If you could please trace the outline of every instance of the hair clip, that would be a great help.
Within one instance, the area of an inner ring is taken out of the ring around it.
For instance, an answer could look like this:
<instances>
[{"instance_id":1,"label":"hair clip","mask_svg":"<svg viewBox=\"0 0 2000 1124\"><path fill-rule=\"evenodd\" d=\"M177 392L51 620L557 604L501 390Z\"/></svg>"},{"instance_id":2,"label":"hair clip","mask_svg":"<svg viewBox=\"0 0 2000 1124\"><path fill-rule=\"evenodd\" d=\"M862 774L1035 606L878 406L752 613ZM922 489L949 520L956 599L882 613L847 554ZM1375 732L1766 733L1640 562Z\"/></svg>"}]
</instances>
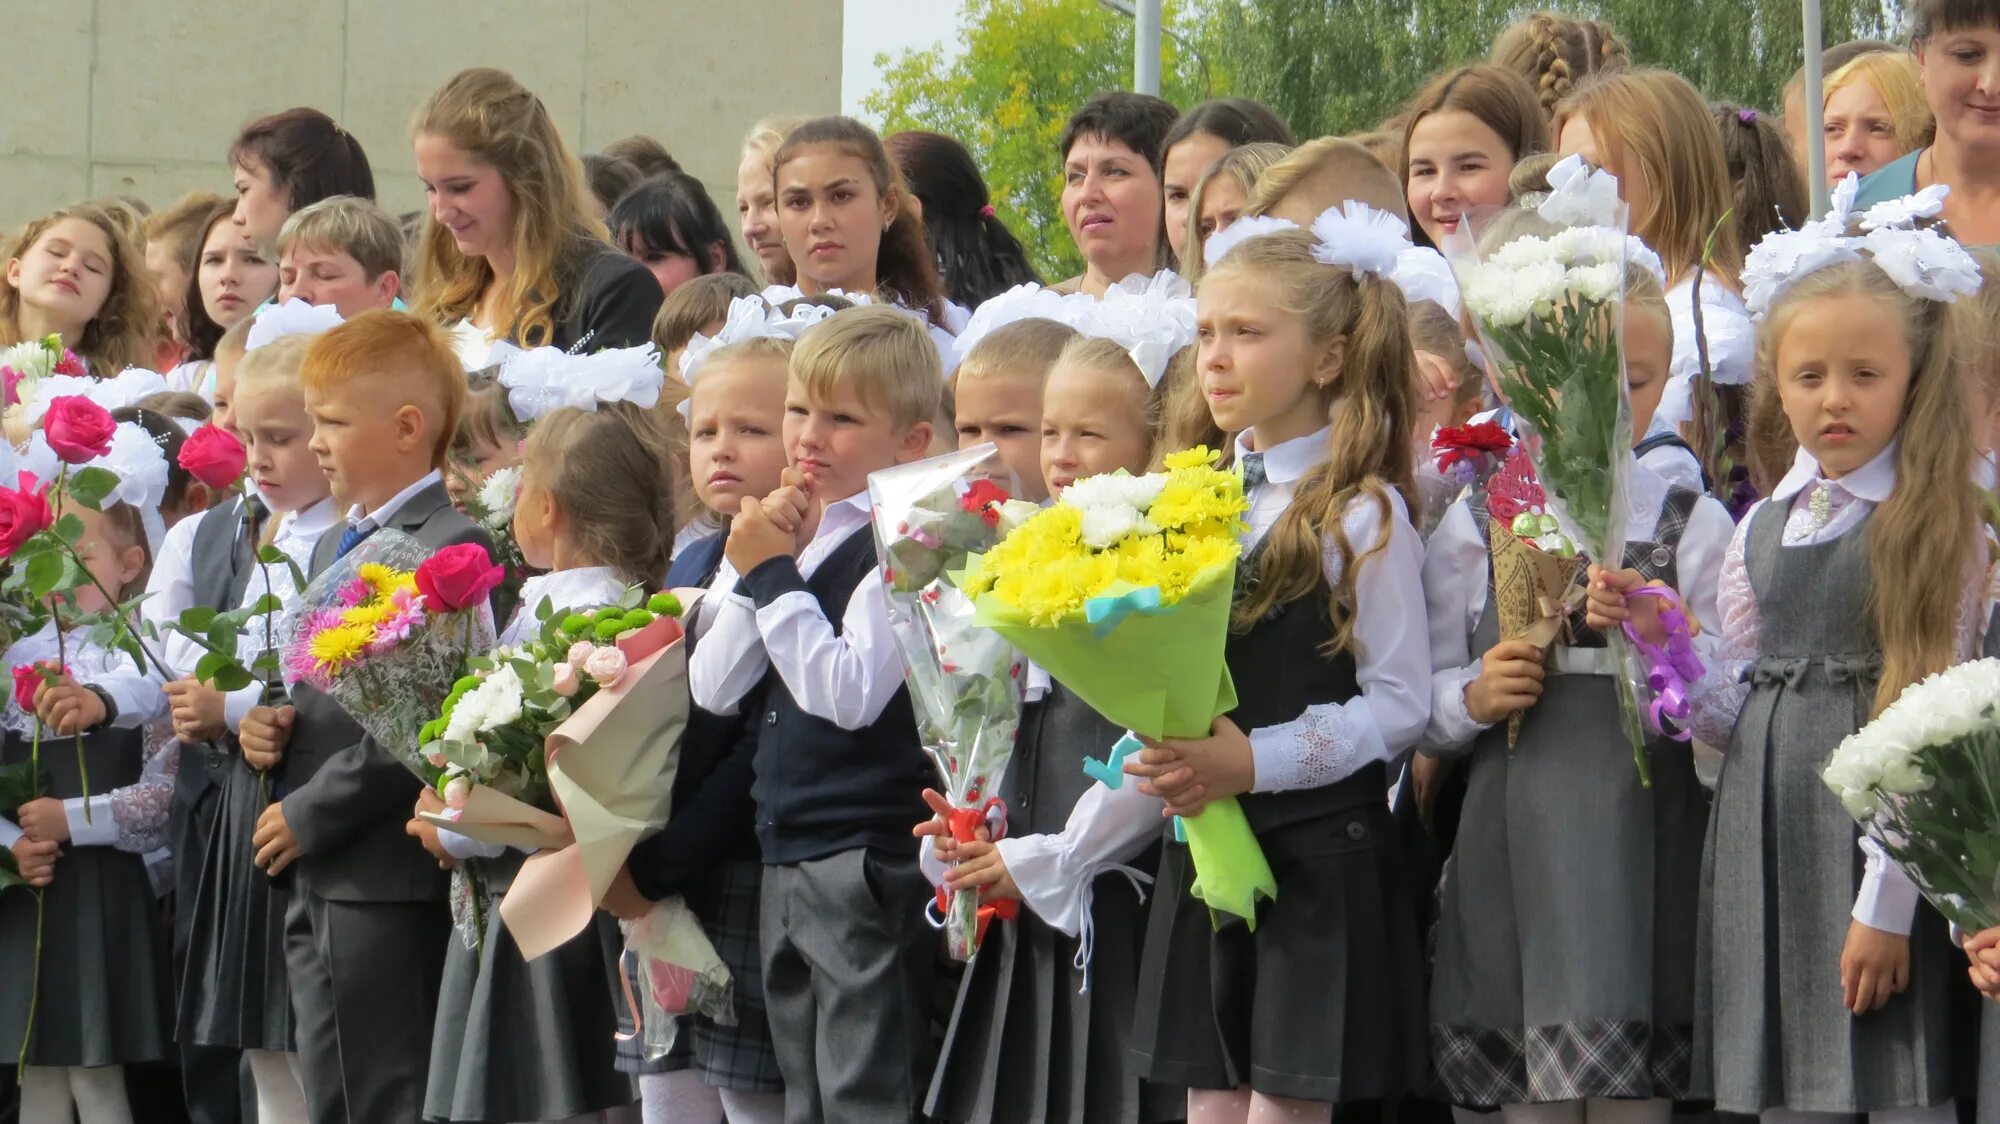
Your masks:
<instances>
[{"instance_id":1,"label":"hair clip","mask_svg":"<svg viewBox=\"0 0 2000 1124\"><path fill-rule=\"evenodd\" d=\"M1759 121L1759 111L1747 108L1738 111L1736 115L1740 124L1747 126L1753 126Z\"/></svg>"}]
</instances>

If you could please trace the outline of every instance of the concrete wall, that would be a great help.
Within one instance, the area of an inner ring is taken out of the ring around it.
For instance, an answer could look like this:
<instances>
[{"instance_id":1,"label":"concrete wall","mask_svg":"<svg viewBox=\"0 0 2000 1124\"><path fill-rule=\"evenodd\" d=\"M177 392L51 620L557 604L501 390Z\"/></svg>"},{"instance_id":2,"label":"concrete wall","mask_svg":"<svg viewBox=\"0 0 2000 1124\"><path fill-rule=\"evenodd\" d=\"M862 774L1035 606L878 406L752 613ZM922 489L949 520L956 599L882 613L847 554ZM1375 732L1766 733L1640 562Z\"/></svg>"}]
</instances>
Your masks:
<instances>
[{"instance_id":1,"label":"concrete wall","mask_svg":"<svg viewBox=\"0 0 2000 1124\"><path fill-rule=\"evenodd\" d=\"M412 112L447 76L470 65L506 68L543 98L573 149L582 154L635 131L652 134L708 185L726 215L732 215L737 146L750 123L772 112L836 113L841 95L842 0L0 0L0 40L17 63L0 106L0 231L78 198L131 192L158 206L191 189L232 190L225 154L241 123L255 116L300 104L324 109L360 138L372 162L381 202L394 213L423 205L406 131Z\"/></svg>"}]
</instances>

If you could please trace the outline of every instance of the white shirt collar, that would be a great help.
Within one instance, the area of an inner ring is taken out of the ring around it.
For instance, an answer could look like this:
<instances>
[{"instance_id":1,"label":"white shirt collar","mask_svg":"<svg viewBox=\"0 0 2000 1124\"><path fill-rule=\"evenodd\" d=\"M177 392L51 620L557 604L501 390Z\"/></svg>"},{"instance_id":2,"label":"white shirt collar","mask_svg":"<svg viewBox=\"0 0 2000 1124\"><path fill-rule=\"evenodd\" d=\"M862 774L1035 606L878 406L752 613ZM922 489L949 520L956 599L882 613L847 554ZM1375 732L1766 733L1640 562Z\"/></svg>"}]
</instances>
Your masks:
<instances>
[{"instance_id":1,"label":"white shirt collar","mask_svg":"<svg viewBox=\"0 0 2000 1124\"><path fill-rule=\"evenodd\" d=\"M339 520L333 497L329 496L304 509L282 514L275 538L296 537L314 541Z\"/></svg>"},{"instance_id":2,"label":"white shirt collar","mask_svg":"<svg viewBox=\"0 0 2000 1124\"><path fill-rule=\"evenodd\" d=\"M1263 451L1266 478L1274 483L1287 484L1294 483L1327 458L1330 426L1306 436L1285 441ZM1250 435L1247 431L1236 436L1236 462L1241 463L1244 457L1256 451L1250 445Z\"/></svg>"},{"instance_id":3,"label":"white shirt collar","mask_svg":"<svg viewBox=\"0 0 2000 1124\"><path fill-rule=\"evenodd\" d=\"M1893 492L1897 481L1896 460L1899 442L1893 439L1871 462L1837 480L1828 481L1829 485L1857 499L1878 504L1886 501ZM1802 446L1795 456L1794 464L1773 492L1771 498L1780 501L1790 500L1823 478L1819 462Z\"/></svg>"},{"instance_id":4,"label":"white shirt collar","mask_svg":"<svg viewBox=\"0 0 2000 1124\"><path fill-rule=\"evenodd\" d=\"M556 610L589 608L615 601L624 592L625 584L610 566L593 566L554 571L529 578L523 585L520 596L520 606L531 613L543 598L549 599Z\"/></svg>"},{"instance_id":5,"label":"white shirt collar","mask_svg":"<svg viewBox=\"0 0 2000 1124\"><path fill-rule=\"evenodd\" d=\"M869 493L864 490L850 497L827 504L814 535L814 541L837 535L844 535L858 525L866 523L872 514Z\"/></svg>"},{"instance_id":6,"label":"white shirt collar","mask_svg":"<svg viewBox=\"0 0 2000 1124\"><path fill-rule=\"evenodd\" d=\"M440 470L434 469L411 484L372 511L365 511L359 504L350 506L346 513L346 521L356 526L371 524L377 528L385 525L409 500L429 486L443 482Z\"/></svg>"}]
</instances>

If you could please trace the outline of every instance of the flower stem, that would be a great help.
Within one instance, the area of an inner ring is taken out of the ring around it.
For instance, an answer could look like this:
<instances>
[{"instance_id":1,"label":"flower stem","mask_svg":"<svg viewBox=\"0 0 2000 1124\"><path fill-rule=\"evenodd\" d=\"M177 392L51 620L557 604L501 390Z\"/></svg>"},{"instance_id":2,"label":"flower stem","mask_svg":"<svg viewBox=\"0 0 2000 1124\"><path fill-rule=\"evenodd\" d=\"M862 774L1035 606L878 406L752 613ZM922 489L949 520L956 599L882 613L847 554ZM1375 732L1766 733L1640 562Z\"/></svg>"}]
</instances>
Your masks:
<instances>
[{"instance_id":1,"label":"flower stem","mask_svg":"<svg viewBox=\"0 0 2000 1124\"><path fill-rule=\"evenodd\" d=\"M85 747L83 734L80 729L74 736L85 822L91 824L90 796ZM69 675L66 654L66 637L58 610L55 615L56 621L56 636L58 647L58 674ZM38 717L36 726L39 731L40 722Z\"/></svg>"},{"instance_id":2,"label":"flower stem","mask_svg":"<svg viewBox=\"0 0 2000 1124\"><path fill-rule=\"evenodd\" d=\"M36 937L33 956L29 1010L24 1024L23 1039L17 1061L17 1084L24 1081L27 1057L33 1040L39 998L43 940L44 892L43 888L34 888L32 892L36 902ZM39 793L41 783L39 773L39 752L41 725L38 720L34 724L31 739L30 768L30 792Z\"/></svg>"}]
</instances>

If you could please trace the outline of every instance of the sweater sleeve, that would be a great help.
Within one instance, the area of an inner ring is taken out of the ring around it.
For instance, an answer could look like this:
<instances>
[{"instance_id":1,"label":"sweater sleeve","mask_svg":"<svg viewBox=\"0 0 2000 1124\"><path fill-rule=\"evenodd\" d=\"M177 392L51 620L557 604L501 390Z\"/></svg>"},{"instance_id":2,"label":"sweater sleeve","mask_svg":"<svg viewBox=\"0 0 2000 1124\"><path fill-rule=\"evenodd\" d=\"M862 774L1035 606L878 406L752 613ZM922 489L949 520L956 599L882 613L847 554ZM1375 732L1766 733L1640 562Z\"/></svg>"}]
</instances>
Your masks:
<instances>
[{"instance_id":1,"label":"sweater sleeve","mask_svg":"<svg viewBox=\"0 0 2000 1124\"><path fill-rule=\"evenodd\" d=\"M576 333L572 345L580 341L584 352L641 345L650 341L653 323L665 296L653 275L636 261L606 246L590 263L581 281L576 310L567 325Z\"/></svg>"}]
</instances>

